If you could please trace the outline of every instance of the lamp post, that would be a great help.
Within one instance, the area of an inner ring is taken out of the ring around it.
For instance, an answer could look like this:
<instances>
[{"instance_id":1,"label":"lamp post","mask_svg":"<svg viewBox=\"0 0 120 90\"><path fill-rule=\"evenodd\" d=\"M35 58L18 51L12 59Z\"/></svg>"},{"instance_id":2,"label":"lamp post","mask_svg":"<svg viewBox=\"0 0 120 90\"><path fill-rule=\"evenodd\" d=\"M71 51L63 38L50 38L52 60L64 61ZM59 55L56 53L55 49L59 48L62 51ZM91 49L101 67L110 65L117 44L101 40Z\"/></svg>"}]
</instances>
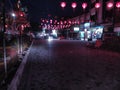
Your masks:
<instances>
[{"instance_id":1,"label":"lamp post","mask_svg":"<svg viewBox=\"0 0 120 90\"><path fill-rule=\"evenodd\" d=\"M15 32L16 27L15 22L16 15L13 11L11 14L11 15L13 19L12 23L12 27Z\"/></svg>"},{"instance_id":2,"label":"lamp post","mask_svg":"<svg viewBox=\"0 0 120 90\"><path fill-rule=\"evenodd\" d=\"M17 26L16 28L16 15L13 11L11 14L11 15L13 19L12 27L15 32L18 28ZM17 51L19 55L20 52L20 48L19 50L20 46L19 36L17 35L17 40L18 46L17 44L18 49ZM18 34L18 32L16 33Z\"/></svg>"}]
</instances>

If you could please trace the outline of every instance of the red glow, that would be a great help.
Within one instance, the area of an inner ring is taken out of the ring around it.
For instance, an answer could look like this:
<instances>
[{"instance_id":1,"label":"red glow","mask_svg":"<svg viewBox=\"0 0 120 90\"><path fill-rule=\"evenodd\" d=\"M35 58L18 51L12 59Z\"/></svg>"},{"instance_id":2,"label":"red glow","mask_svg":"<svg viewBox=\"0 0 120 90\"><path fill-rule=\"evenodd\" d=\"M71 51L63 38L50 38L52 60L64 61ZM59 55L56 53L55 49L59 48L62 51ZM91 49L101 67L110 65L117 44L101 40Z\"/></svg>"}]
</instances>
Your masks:
<instances>
[{"instance_id":1,"label":"red glow","mask_svg":"<svg viewBox=\"0 0 120 90\"><path fill-rule=\"evenodd\" d=\"M64 21L64 24L68 23L66 22L68 21Z\"/></svg>"},{"instance_id":2,"label":"red glow","mask_svg":"<svg viewBox=\"0 0 120 90\"><path fill-rule=\"evenodd\" d=\"M69 22L70 25L71 23L71 21L67 21Z\"/></svg>"},{"instance_id":3,"label":"red glow","mask_svg":"<svg viewBox=\"0 0 120 90\"><path fill-rule=\"evenodd\" d=\"M120 8L120 2L117 2L116 5L117 8Z\"/></svg>"},{"instance_id":4,"label":"red glow","mask_svg":"<svg viewBox=\"0 0 120 90\"><path fill-rule=\"evenodd\" d=\"M9 25L5 25L6 29L8 26Z\"/></svg>"},{"instance_id":5,"label":"red glow","mask_svg":"<svg viewBox=\"0 0 120 90\"><path fill-rule=\"evenodd\" d=\"M84 10L87 6L87 3L83 3L82 6Z\"/></svg>"},{"instance_id":6,"label":"red glow","mask_svg":"<svg viewBox=\"0 0 120 90\"><path fill-rule=\"evenodd\" d=\"M63 23L61 20L60 22L61 26Z\"/></svg>"},{"instance_id":7,"label":"red glow","mask_svg":"<svg viewBox=\"0 0 120 90\"><path fill-rule=\"evenodd\" d=\"M23 12L19 12L19 14L22 18L24 16Z\"/></svg>"},{"instance_id":8,"label":"red glow","mask_svg":"<svg viewBox=\"0 0 120 90\"><path fill-rule=\"evenodd\" d=\"M76 8L77 7L77 3L74 2L71 4L72 8Z\"/></svg>"},{"instance_id":9,"label":"red glow","mask_svg":"<svg viewBox=\"0 0 120 90\"><path fill-rule=\"evenodd\" d=\"M66 2L61 2L61 6L62 8L66 7Z\"/></svg>"},{"instance_id":10,"label":"red glow","mask_svg":"<svg viewBox=\"0 0 120 90\"><path fill-rule=\"evenodd\" d=\"M51 23L54 21L51 19L50 22Z\"/></svg>"},{"instance_id":11,"label":"red glow","mask_svg":"<svg viewBox=\"0 0 120 90\"><path fill-rule=\"evenodd\" d=\"M100 8L101 4L100 6L100 3L96 3L95 6L95 8Z\"/></svg>"},{"instance_id":12,"label":"red glow","mask_svg":"<svg viewBox=\"0 0 120 90\"><path fill-rule=\"evenodd\" d=\"M24 14L20 14L21 18L23 15Z\"/></svg>"},{"instance_id":13,"label":"red glow","mask_svg":"<svg viewBox=\"0 0 120 90\"><path fill-rule=\"evenodd\" d=\"M108 2L107 5L108 8L112 8L113 7L113 3L112 2Z\"/></svg>"},{"instance_id":14,"label":"red glow","mask_svg":"<svg viewBox=\"0 0 120 90\"><path fill-rule=\"evenodd\" d=\"M46 22L48 23L50 21L47 20Z\"/></svg>"},{"instance_id":15,"label":"red glow","mask_svg":"<svg viewBox=\"0 0 120 90\"><path fill-rule=\"evenodd\" d=\"M42 20L43 23L45 20Z\"/></svg>"}]
</instances>

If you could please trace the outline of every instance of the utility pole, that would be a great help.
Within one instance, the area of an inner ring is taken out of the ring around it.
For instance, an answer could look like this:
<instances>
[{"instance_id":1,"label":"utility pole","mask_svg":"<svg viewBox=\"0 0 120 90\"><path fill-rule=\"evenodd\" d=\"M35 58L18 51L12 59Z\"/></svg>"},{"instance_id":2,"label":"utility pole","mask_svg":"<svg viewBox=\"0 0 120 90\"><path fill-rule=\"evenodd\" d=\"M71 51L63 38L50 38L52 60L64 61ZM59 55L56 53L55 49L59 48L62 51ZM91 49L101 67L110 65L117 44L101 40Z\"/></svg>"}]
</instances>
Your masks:
<instances>
[{"instance_id":1,"label":"utility pole","mask_svg":"<svg viewBox=\"0 0 120 90\"><path fill-rule=\"evenodd\" d=\"M5 0L3 0L2 5L3 3L2 9L3 7L2 11L3 9L2 14L3 12L3 46L4 58L4 63L5 75L5 80L7 77L7 67L6 54L6 47L5 34L6 29L5 24L6 24L5 19L6 21L5 10Z\"/></svg>"}]
</instances>

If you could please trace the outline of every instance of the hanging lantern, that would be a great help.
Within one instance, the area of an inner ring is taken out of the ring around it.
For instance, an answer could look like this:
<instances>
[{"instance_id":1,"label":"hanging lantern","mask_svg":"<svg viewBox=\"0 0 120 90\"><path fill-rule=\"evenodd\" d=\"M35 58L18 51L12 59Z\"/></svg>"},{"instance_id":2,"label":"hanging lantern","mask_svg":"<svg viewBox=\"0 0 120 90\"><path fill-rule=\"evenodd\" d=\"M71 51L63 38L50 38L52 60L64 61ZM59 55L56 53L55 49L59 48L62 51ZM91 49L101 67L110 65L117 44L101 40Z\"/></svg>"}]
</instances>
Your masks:
<instances>
[{"instance_id":1,"label":"hanging lantern","mask_svg":"<svg viewBox=\"0 0 120 90\"><path fill-rule=\"evenodd\" d=\"M74 1L71 5L71 6L74 10L77 6L77 3L75 2Z\"/></svg>"},{"instance_id":2,"label":"hanging lantern","mask_svg":"<svg viewBox=\"0 0 120 90\"><path fill-rule=\"evenodd\" d=\"M66 2L61 2L61 7L64 8L66 7Z\"/></svg>"},{"instance_id":3,"label":"hanging lantern","mask_svg":"<svg viewBox=\"0 0 120 90\"><path fill-rule=\"evenodd\" d=\"M116 5L117 8L120 8L120 2L117 2Z\"/></svg>"},{"instance_id":4,"label":"hanging lantern","mask_svg":"<svg viewBox=\"0 0 120 90\"><path fill-rule=\"evenodd\" d=\"M95 8L100 8L101 4L100 6L100 3L96 3L95 6Z\"/></svg>"},{"instance_id":5,"label":"hanging lantern","mask_svg":"<svg viewBox=\"0 0 120 90\"><path fill-rule=\"evenodd\" d=\"M87 3L83 3L82 6L83 9L86 9L87 5Z\"/></svg>"},{"instance_id":6,"label":"hanging lantern","mask_svg":"<svg viewBox=\"0 0 120 90\"><path fill-rule=\"evenodd\" d=\"M69 19L68 23L71 24L71 21Z\"/></svg>"},{"instance_id":7,"label":"hanging lantern","mask_svg":"<svg viewBox=\"0 0 120 90\"><path fill-rule=\"evenodd\" d=\"M44 18L42 21L43 22L45 22Z\"/></svg>"},{"instance_id":8,"label":"hanging lantern","mask_svg":"<svg viewBox=\"0 0 120 90\"><path fill-rule=\"evenodd\" d=\"M107 8L111 9L113 6L113 2L108 2L107 4Z\"/></svg>"},{"instance_id":9,"label":"hanging lantern","mask_svg":"<svg viewBox=\"0 0 120 90\"><path fill-rule=\"evenodd\" d=\"M64 24L68 23L66 22L68 21L64 21Z\"/></svg>"},{"instance_id":10,"label":"hanging lantern","mask_svg":"<svg viewBox=\"0 0 120 90\"><path fill-rule=\"evenodd\" d=\"M51 18L50 22L52 25L53 20Z\"/></svg>"}]
</instances>

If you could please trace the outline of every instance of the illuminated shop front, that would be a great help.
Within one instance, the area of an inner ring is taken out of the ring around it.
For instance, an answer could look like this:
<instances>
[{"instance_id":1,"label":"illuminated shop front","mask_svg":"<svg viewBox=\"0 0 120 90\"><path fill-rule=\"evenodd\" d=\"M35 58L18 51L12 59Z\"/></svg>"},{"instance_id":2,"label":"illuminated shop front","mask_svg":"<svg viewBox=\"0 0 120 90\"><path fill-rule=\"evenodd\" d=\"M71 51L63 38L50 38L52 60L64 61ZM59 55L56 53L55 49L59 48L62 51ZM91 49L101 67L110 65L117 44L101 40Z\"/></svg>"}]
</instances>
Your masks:
<instances>
[{"instance_id":1,"label":"illuminated shop front","mask_svg":"<svg viewBox=\"0 0 120 90\"><path fill-rule=\"evenodd\" d=\"M94 27L91 27L89 31L91 31L91 36L90 36L93 42L94 41L98 39L102 38L103 31L104 27L102 26L98 26Z\"/></svg>"},{"instance_id":2,"label":"illuminated shop front","mask_svg":"<svg viewBox=\"0 0 120 90\"><path fill-rule=\"evenodd\" d=\"M94 41L98 39L98 38L102 38L103 31L104 27L102 26L94 26L90 25L89 21L88 23L84 23L84 24L80 26L80 40L90 41L88 40Z\"/></svg>"},{"instance_id":3,"label":"illuminated shop front","mask_svg":"<svg viewBox=\"0 0 120 90\"><path fill-rule=\"evenodd\" d=\"M87 23L81 24L80 26L80 30L79 34L80 36L80 40L82 40L83 42L83 40L87 41L89 39L87 38L91 36L89 36L90 30L89 32L90 27L90 23L89 22Z\"/></svg>"}]
</instances>

